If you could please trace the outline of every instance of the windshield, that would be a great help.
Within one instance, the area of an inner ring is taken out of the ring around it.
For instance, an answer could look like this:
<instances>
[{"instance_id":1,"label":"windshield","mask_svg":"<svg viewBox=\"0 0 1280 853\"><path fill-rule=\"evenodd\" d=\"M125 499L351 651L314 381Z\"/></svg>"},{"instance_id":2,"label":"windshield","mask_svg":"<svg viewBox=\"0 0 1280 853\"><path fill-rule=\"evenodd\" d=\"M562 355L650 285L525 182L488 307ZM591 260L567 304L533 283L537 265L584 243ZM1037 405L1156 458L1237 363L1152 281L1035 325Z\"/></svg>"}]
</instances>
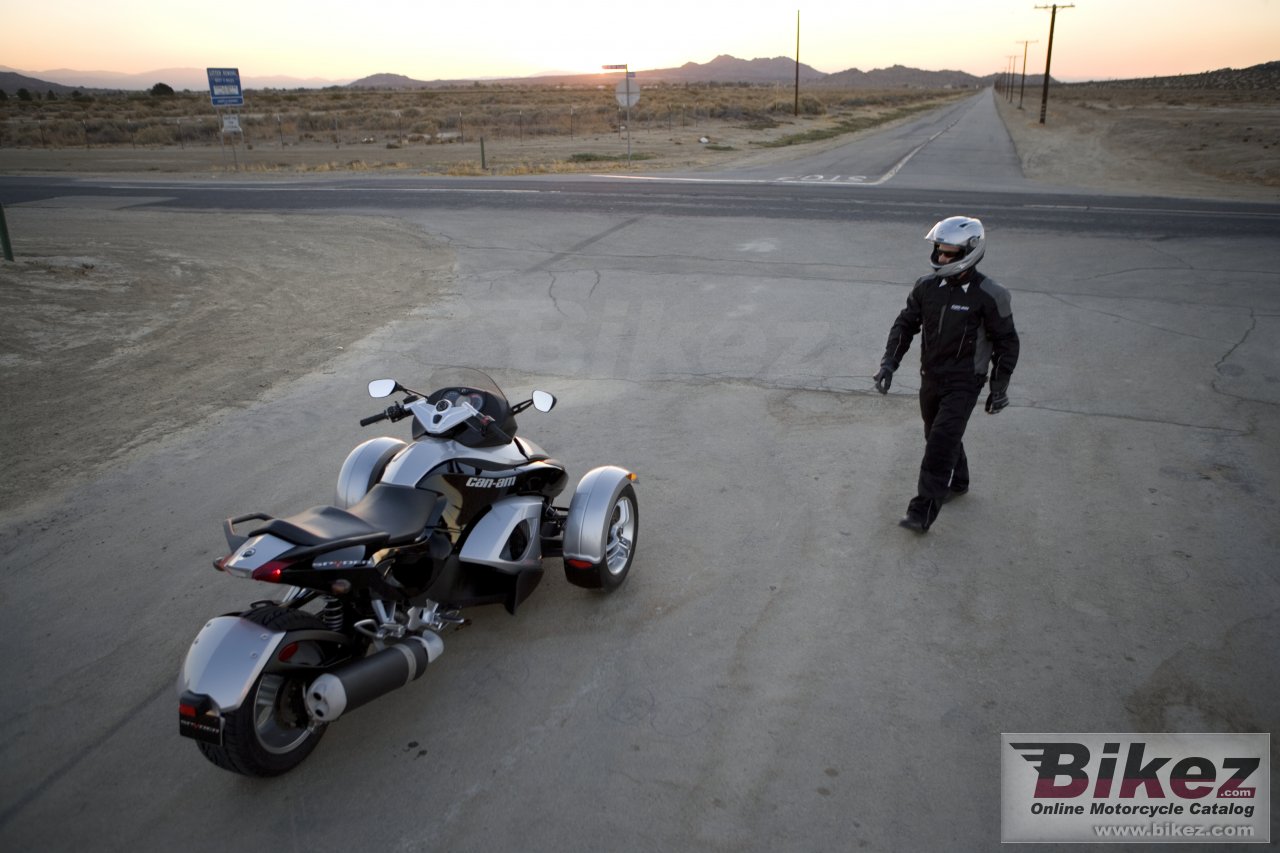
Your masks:
<instances>
[{"instance_id":1,"label":"windshield","mask_svg":"<svg viewBox=\"0 0 1280 853\"><path fill-rule=\"evenodd\" d=\"M496 398L504 407L509 405L503 393L493 379L481 371L473 368L459 367L442 367L433 371L428 378L427 387L423 390L434 398L435 392L445 389L469 389L489 394Z\"/></svg>"}]
</instances>

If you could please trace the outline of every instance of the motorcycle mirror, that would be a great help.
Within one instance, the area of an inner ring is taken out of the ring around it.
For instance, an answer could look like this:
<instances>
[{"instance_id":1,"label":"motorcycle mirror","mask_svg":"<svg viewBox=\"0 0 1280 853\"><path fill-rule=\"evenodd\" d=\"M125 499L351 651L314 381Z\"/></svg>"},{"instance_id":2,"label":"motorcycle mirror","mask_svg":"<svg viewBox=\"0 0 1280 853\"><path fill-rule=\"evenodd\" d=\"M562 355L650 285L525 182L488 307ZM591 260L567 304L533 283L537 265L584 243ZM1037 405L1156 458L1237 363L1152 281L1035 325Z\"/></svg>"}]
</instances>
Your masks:
<instances>
[{"instance_id":1,"label":"motorcycle mirror","mask_svg":"<svg viewBox=\"0 0 1280 853\"><path fill-rule=\"evenodd\" d=\"M368 388L369 395L373 398L378 399L388 397L396 391L398 385L396 380L386 379L375 380L370 382Z\"/></svg>"},{"instance_id":2,"label":"motorcycle mirror","mask_svg":"<svg viewBox=\"0 0 1280 853\"><path fill-rule=\"evenodd\" d=\"M539 411L545 413L551 411L557 402L555 396L548 392L536 390L532 394L532 399L534 407Z\"/></svg>"}]
</instances>

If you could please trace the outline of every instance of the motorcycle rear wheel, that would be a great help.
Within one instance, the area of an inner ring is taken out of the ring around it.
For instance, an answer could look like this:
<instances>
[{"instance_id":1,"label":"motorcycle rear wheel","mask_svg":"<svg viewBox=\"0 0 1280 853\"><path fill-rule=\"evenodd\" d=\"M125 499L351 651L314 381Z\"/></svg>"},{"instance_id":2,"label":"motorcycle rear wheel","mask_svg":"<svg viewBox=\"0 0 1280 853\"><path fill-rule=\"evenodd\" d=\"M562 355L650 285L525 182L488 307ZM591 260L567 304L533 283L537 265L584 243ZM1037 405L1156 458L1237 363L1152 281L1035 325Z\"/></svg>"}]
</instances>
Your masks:
<instances>
[{"instance_id":1,"label":"motorcycle rear wheel","mask_svg":"<svg viewBox=\"0 0 1280 853\"><path fill-rule=\"evenodd\" d=\"M317 745L327 726L313 722L306 711L303 698L310 679L296 673L265 672L254 682L243 704L225 717L222 746L200 742L197 746L207 759L221 768L250 776L268 777L283 774L300 764ZM280 607L261 607L243 614L244 618L273 630L325 629L323 624L315 615ZM307 662L298 655L306 655L309 650L302 649L294 655L294 661Z\"/></svg>"}]
</instances>

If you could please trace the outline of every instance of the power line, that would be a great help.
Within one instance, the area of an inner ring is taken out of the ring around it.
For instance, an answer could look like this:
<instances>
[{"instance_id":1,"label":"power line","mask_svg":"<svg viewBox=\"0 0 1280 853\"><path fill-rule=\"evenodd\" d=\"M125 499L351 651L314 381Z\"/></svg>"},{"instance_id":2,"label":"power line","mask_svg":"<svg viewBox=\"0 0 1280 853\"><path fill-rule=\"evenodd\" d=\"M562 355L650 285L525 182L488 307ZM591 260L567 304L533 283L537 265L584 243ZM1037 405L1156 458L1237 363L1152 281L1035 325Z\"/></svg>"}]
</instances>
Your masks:
<instances>
[{"instance_id":1,"label":"power line","mask_svg":"<svg viewBox=\"0 0 1280 853\"><path fill-rule=\"evenodd\" d=\"M1039 124L1045 124L1049 86L1050 69L1056 13L1058 9L1074 8L1074 4L1062 5L1054 4L1050 6L1036 6L1037 9L1051 9L1051 20L1042 93L1042 101L1039 120Z\"/></svg>"}]
</instances>

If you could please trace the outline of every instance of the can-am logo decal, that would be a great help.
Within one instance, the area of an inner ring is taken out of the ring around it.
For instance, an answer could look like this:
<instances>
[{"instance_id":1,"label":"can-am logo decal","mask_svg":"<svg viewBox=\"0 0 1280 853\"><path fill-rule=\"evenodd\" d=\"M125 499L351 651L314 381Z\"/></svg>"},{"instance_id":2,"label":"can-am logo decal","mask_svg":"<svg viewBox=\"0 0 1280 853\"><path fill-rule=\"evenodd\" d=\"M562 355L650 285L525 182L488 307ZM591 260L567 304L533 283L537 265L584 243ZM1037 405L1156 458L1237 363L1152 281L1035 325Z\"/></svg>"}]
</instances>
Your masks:
<instances>
[{"instance_id":1,"label":"can-am logo decal","mask_svg":"<svg viewBox=\"0 0 1280 853\"><path fill-rule=\"evenodd\" d=\"M469 478L466 482L466 487L483 488L506 488L515 485L516 481L516 477L511 476L500 478L474 477Z\"/></svg>"}]
</instances>

